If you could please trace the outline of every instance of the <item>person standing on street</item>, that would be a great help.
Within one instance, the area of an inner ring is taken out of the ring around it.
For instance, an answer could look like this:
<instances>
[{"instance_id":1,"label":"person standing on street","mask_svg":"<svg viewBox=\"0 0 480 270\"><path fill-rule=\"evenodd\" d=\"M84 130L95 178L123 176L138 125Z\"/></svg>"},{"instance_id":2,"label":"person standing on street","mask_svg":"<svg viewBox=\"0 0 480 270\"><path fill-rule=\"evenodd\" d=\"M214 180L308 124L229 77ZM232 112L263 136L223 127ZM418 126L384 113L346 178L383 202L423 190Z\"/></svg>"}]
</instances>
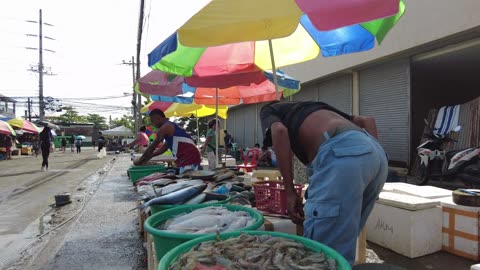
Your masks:
<instances>
[{"instance_id":1,"label":"person standing on street","mask_svg":"<svg viewBox=\"0 0 480 270\"><path fill-rule=\"evenodd\" d=\"M74 152L75 136L74 137L73 133L69 139L70 146L71 148L71 152Z\"/></svg>"},{"instance_id":2,"label":"person standing on street","mask_svg":"<svg viewBox=\"0 0 480 270\"><path fill-rule=\"evenodd\" d=\"M6 154L6 158L7 160L11 160L12 159L11 156L12 149L13 144L11 136L7 135L6 135L4 140L5 142Z\"/></svg>"},{"instance_id":3,"label":"person standing on street","mask_svg":"<svg viewBox=\"0 0 480 270\"><path fill-rule=\"evenodd\" d=\"M216 131L218 123L218 119L213 119L208 123L208 127L209 127L204 145L202 148L202 154L208 153L207 154L208 162L208 166L209 170L215 170L216 168Z\"/></svg>"},{"instance_id":4,"label":"person standing on street","mask_svg":"<svg viewBox=\"0 0 480 270\"><path fill-rule=\"evenodd\" d=\"M67 142L66 138L62 138L61 141L61 145L63 153L65 153L67 144Z\"/></svg>"},{"instance_id":5,"label":"person standing on street","mask_svg":"<svg viewBox=\"0 0 480 270\"><path fill-rule=\"evenodd\" d=\"M40 146L43 160L42 161L42 168L41 166L42 171L48 170L48 160L50 152L51 145L53 138L50 127L47 126L41 131L40 136Z\"/></svg>"},{"instance_id":6,"label":"person standing on street","mask_svg":"<svg viewBox=\"0 0 480 270\"><path fill-rule=\"evenodd\" d=\"M224 130L224 137L225 151L225 155L229 153L232 147L233 139L233 137L229 134L227 130Z\"/></svg>"},{"instance_id":7,"label":"person standing on street","mask_svg":"<svg viewBox=\"0 0 480 270\"><path fill-rule=\"evenodd\" d=\"M388 163L386 154L376 139L377 135L375 120L370 117L348 115L325 103L309 101L305 102L274 102L263 107L260 113L261 122L264 133L264 146L274 146L287 197L287 207L288 213L293 222L304 226L304 236L333 248L347 259L351 265L355 262L356 240L370 213L386 180L388 171ZM309 177L309 185L305 194L306 202L303 208L302 201L293 184L292 151L304 165L308 165Z\"/></svg>"},{"instance_id":8,"label":"person standing on street","mask_svg":"<svg viewBox=\"0 0 480 270\"><path fill-rule=\"evenodd\" d=\"M106 142L105 138L102 134L102 132L99 132L100 137L99 135L98 140L98 152L100 152L103 148L104 147Z\"/></svg>"},{"instance_id":9,"label":"person standing on street","mask_svg":"<svg viewBox=\"0 0 480 270\"><path fill-rule=\"evenodd\" d=\"M78 153L76 154L81 153L82 140L81 139L77 139L75 143L76 149L76 153Z\"/></svg>"},{"instance_id":10,"label":"person standing on street","mask_svg":"<svg viewBox=\"0 0 480 270\"><path fill-rule=\"evenodd\" d=\"M138 166L144 164L154 156L159 156L169 149L171 150L173 155L176 159L176 163L180 170L180 174L181 174L187 171L201 169L200 162L201 164L201 159L200 154L192 138L185 130L174 123L169 121L166 117L163 111L156 109L151 111L149 115L152 123L157 128L155 140L149 146L141 157L134 161L134 165ZM160 148L156 149L158 145L165 140L165 143Z\"/></svg>"}]
</instances>

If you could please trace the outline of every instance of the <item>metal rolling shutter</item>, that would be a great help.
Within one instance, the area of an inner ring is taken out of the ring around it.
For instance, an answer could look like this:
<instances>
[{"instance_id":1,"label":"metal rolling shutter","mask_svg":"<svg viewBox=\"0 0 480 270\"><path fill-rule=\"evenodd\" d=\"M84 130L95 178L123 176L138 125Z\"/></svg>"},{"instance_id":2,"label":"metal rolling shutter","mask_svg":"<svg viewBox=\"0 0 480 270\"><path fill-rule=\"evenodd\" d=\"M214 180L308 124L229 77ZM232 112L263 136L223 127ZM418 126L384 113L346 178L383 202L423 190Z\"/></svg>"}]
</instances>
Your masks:
<instances>
[{"instance_id":1,"label":"metal rolling shutter","mask_svg":"<svg viewBox=\"0 0 480 270\"><path fill-rule=\"evenodd\" d=\"M262 108L265 104L266 103L262 103L260 104L256 104L257 109L256 112L256 124L257 128L256 137L256 142L258 142L262 147L263 143L263 132L262 130L260 117L259 115Z\"/></svg>"},{"instance_id":2,"label":"metal rolling shutter","mask_svg":"<svg viewBox=\"0 0 480 270\"><path fill-rule=\"evenodd\" d=\"M317 87L314 83L313 85L303 86L299 92L293 95L292 96L292 97L294 101L313 101L317 100Z\"/></svg>"},{"instance_id":3,"label":"metal rolling shutter","mask_svg":"<svg viewBox=\"0 0 480 270\"><path fill-rule=\"evenodd\" d=\"M234 136L235 132L235 117L236 113L235 110L229 110L228 112L228 116L226 121L227 123L226 128L229 133L233 136Z\"/></svg>"},{"instance_id":4,"label":"metal rolling shutter","mask_svg":"<svg viewBox=\"0 0 480 270\"><path fill-rule=\"evenodd\" d=\"M324 102L348 114L352 114L352 75L346 75L340 77L323 82L318 84L318 101Z\"/></svg>"},{"instance_id":5,"label":"metal rolling shutter","mask_svg":"<svg viewBox=\"0 0 480 270\"><path fill-rule=\"evenodd\" d=\"M405 162L408 166L409 160L409 135L410 89L410 65L408 60L400 60L359 71L359 98L360 114L375 117L376 119L380 142L388 154L391 161Z\"/></svg>"},{"instance_id":6,"label":"metal rolling shutter","mask_svg":"<svg viewBox=\"0 0 480 270\"><path fill-rule=\"evenodd\" d=\"M248 105L242 108L243 113L244 115L245 123L244 127L245 129L244 133L245 139L244 143L245 143L244 147L253 147L256 142L257 144L256 137L257 132L256 123L256 106L257 105L253 104L252 105Z\"/></svg>"},{"instance_id":7,"label":"metal rolling shutter","mask_svg":"<svg viewBox=\"0 0 480 270\"><path fill-rule=\"evenodd\" d=\"M234 127L235 132L231 134L233 134L234 140L240 148L244 146L244 131L245 127L244 122L244 117L240 107L239 108L235 110L235 129Z\"/></svg>"}]
</instances>

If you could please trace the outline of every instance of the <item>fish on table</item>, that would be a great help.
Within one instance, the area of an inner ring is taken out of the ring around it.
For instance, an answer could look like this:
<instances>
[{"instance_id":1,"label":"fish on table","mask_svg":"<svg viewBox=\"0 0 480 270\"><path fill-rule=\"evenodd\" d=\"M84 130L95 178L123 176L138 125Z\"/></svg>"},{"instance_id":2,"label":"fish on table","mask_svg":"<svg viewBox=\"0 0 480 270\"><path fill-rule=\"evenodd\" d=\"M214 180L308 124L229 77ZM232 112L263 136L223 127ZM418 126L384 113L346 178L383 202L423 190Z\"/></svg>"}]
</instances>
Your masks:
<instances>
[{"instance_id":1,"label":"fish on table","mask_svg":"<svg viewBox=\"0 0 480 270\"><path fill-rule=\"evenodd\" d=\"M195 210L189 213L178 216L168 220L160 226L160 229L167 231L179 233L193 233L200 234L204 233L227 232L244 228L252 225L256 221L251 215L244 211L231 211L224 207L220 206L213 206L211 207L206 207Z\"/></svg>"},{"instance_id":2,"label":"fish on table","mask_svg":"<svg viewBox=\"0 0 480 270\"><path fill-rule=\"evenodd\" d=\"M139 206L135 209L140 209L142 212L146 208L153 205L169 205L180 204L199 194L203 192L208 185L202 184L192 185L188 185L164 195L155 198L150 200Z\"/></svg>"}]
</instances>

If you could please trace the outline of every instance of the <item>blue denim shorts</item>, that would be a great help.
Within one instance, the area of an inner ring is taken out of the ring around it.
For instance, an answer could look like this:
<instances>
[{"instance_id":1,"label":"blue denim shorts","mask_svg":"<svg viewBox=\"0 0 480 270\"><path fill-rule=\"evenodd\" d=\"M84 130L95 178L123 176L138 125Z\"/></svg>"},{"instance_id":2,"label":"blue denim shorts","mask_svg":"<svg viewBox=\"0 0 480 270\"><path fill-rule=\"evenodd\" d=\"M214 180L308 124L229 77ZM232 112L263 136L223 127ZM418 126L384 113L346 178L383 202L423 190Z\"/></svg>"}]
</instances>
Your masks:
<instances>
[{"instance_id":1,"label":"blue denim shorts","mask_svg":"<svg viewBox=\"0 0 480 270\"><path fill-rule=\"evenodd\" d=\"M326 141L319 147L316 157L307 167L309 175L309 185L306 195L304 231L304 236L317 241L334 249L341 254L353 265L356 251L356 240L370 213L386 180L388 172L388 161L384 151L375 138L363 131L349 130L338 134L331 138L326 133L324 134Z\"/></svg>"}]
</instances>

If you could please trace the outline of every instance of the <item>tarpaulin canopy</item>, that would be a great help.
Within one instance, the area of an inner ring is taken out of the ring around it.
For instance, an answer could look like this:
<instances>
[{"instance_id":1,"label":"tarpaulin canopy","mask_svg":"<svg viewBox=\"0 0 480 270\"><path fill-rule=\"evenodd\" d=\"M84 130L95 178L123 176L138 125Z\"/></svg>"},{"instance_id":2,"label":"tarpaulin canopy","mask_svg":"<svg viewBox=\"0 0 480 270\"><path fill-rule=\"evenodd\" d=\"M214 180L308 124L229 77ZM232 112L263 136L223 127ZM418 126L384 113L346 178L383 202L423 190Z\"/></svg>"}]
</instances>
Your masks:
<instances>
[{"instance_id":1,"label":"tarpaulin canopy","mask_svg":"<svg viewBox=\"0 0 480 270\"><path fill-rule=\"evenodd\" d=\"M125 136L123 137L131 136L135 136L135 134L128 128L124 126L120 126L112 129L102 131L102 134L108 136Z\"/></svg>"}]
</instances>

